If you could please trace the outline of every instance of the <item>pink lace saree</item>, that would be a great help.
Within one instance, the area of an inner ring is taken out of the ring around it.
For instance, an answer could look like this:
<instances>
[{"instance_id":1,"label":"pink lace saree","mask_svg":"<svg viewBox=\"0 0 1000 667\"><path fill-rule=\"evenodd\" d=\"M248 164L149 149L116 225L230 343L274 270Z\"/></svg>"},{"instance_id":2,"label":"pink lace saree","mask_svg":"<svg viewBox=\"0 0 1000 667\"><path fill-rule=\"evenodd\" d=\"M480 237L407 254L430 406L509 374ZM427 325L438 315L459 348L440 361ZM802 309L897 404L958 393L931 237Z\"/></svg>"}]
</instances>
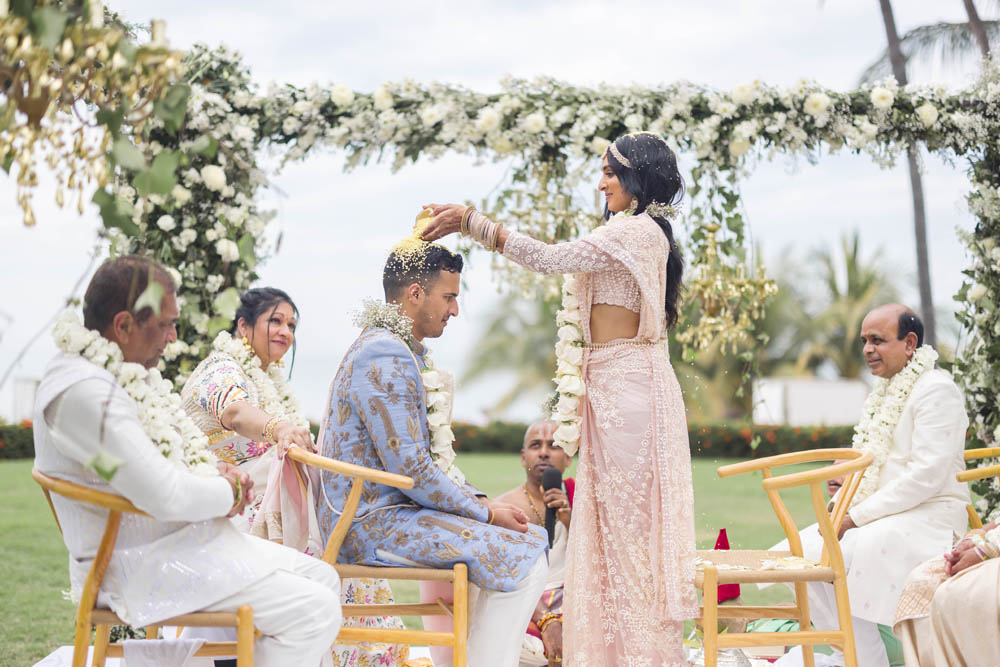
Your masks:
<instances>
[{"instance_id":1,"label":"pink lace saree","mask_svg":"<svg viewBox=\"0 0 1000 667\"><path fill-rule=\"evenodd\" d=\"M666 349L665 289L666 237L650 217L620 215L582 240L550 246L515 232L506 240L504 256L541 273L573 273L577 274L586 342L590 345L589 316L593 303L610 303L639 310L640 326L635 338L587 348L584 358L585 400L581 402L582 431L573 524L570 537L565 589L564 657L573 667L687 665L681 638L682 620L697 616L697 599L693 585L695 552L692 484L685 407Z\"/></svg>"}]
</instances>

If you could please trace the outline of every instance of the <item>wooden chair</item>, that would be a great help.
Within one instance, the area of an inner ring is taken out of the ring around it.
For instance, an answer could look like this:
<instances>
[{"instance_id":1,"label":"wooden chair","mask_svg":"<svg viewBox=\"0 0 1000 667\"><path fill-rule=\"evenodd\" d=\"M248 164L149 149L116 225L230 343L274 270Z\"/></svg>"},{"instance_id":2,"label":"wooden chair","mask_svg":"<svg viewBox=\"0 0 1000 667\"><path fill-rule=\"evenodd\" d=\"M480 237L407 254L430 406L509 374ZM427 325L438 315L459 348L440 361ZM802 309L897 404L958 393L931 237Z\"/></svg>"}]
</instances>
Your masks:
<instances>
[{"instance_id":1,"label":"wooden chair","mask_svg":"<svg viewBox=\"0 0 1000 667\"><path fill-rule=\"evenodd\" d=\"M385 478L379 479L355 475L344 509L327 542L323 556L324 560L334 566L342 578L381 578L395 580L434 581L452 583L453 602L449 603L439 598L436 603L414 604L381 604L367 605L347 604L342 607L344 617L403 616L450 616L453 624L452 632L355 627L342 627L336 643L357 643L361 642L440 646L447 646L453 649L453 667L466 667L469 612L468 568L463 562L450 569L440 569L409 567L376 567L338 563L337 558L343 542L350 529L359 505L364 479L400 488L413 488L413 479L378 471ZM346 464L292 446L287 455L295 461L343 475Z\"/></svg>"},{"instance_id":2,"label":"wooden chair","mask_svg":"<svg viewBox=\"0 0 1000 667\"><path fill-rule=\"evenodd\" d=\"M72 667L85 667L92 630L96 630L94 645L93 663L94 667L103 667L107 657L123 657L122 645L109 643L111 625L125 625L124 621L109 609L97 608L97 596L115 546L122 514L127 513L149 516L123 497L46 475L34 469L31 476L41 485L61 531L61 526L51 499L52 493L77 501L107 508L109 512L102 538L82 590L76 616ZM256 634L253 624L253 612L251 606L243 605L235 612L201 612L181 615L161 622L161 625L227 627L236 627L237 642L206 642L195 656L214 657L236 655L239 667L253 667L253 646ZM146 633L150 639L157 637L159 626L147 626Z\"/></svg>"},{"instance_id":3,"label":"wooden chair","mask_svg":"<svg viewBox=\"0 0 1000 667\"><path fill-rule=\"evenodd\" d=\"M817 449L768 457L720 467L717 472L721 478L759 470L763 477L763 487L788 539L790 551L698 551L699 564L695 584L703 593L702 615L698 622L704 630L705 667L716 667L718 649L731 647L802 645L805 667L814 667L813 645L826 644L842 647L847 667L857 667L856 654L846 580L846 573L837 533L861 480L862 474L873 459L873 455L850 449ZM798 529L779 494L779 490L809 485L813 508L824 540L824 547L820 562L805 561ZM796 606L718 606L719 584L755 584L767 582L794 583ZM807 582L826 582L834 585L840 629L827 631L811 630ZM798 620L800 630L792 632L718 633L718 618L789 618ZM815 470L772 476L772 470L783 466L821 461L838 462ZM842 488L830 512L824 494L825 481L844 476ZM769 561L787 566L777 570Z\"/></svg>"},{"instance_id":4,"label":"wooden chair","mask_svg":"<svg viewBox=\"0 0 1000 667\"><path fill-rule=\"evenodd\" d=\"M957 474L958 482L968 482L1000 475L1000 464L987 467L967 470ZM966 462L989 458L1000 458L1000 446L967 450L963 453ZM970 529L982 528L982 520L971 503L967 507Z\"/></svg>"}]
</instances>

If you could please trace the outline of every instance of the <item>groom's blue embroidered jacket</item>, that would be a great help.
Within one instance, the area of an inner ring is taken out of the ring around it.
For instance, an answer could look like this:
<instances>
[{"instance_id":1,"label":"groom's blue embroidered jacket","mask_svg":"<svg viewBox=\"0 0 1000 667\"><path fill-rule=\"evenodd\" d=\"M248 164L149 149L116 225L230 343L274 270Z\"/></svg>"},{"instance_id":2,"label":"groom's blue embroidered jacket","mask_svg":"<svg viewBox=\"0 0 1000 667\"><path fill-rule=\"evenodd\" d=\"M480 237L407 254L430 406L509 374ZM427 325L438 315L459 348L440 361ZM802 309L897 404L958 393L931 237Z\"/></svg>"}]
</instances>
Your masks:
<instances>
[{"instance_id":1,"label":"groom's blue embroidered jacket","mask_svg":"<svg viewBox=\"0 0 1000 667\"><path fill-rule=\"evenodd\" d=\"M487 524L488 511L471 485L458 485L431 460L424 387L421 379L424 357L412 354L403 341L385 329L370 329L363 332L347 352L334 379L321 440L322 454L330 458L413 477L414 489L402 490L366 482L355 521L340 551L340 562L382 566L417 565L444 569L462 561L469 566L470 580L483 589L510 591L546 551L546 538L534 527L524 534ZM344 506L352 480L324 471L317 515L326 541Z\"/></svg>"}]
</instances>

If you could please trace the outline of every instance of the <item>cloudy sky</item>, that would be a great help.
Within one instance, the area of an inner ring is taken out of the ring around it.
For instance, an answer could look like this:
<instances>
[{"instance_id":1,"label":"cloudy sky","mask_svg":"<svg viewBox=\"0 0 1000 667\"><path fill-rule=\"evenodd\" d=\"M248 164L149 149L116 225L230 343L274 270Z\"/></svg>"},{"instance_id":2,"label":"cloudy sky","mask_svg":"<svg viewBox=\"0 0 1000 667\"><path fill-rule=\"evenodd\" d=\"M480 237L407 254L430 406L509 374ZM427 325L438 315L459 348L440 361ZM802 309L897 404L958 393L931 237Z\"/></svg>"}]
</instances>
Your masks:
<instances>
[{"instance_id":1,"label":"cloudy sky","mask_svg":"<svg viewBox=\"0 0 1000 667\"><path fill-rule=\"evenodd\" d=\"M355 3L301 0L283 5L255 0L176 1L126 0L108 4L134 22L163 17L173 47L223 43L239 50L262 87L271 82L340 83L368 92L387 80L446 81L481 90L495 90L504 73L522 77L549 75L577 84L616 83L654 86L683 78L726 90L755 79L784 86L806 77L836 89L851 89L860 73L885 46L877 0L744 0L645 2L440 1ZM302 314L294 382L309 416L316 419L341 356L357 333L348 316L364 296L380 296L380 270L387 248L407 233L420 203L481 198L501 180L506 164L476 165L464 155L419 162L394 174L384 165L369 165L344 174L340 155L328 151L273 175L274 188L260 194L264 207L278 210L273 229L284 232L282 251L262 268L262 283L282 287L295 298ZM917 305L911 206L905 168L881 170L864 157L840 155L813 164L784 161L760 165L742 187L752 235L770 262L791 260L805 266L811 248L836 244L843 234L859 229L865 251L882 250L886 263L907 285L906 299ZM92 206L83 217L56 209L44 184L37 196L38 227L24 230L10 183L0 183L0 285L0 373L52 315L88 265L98 218ZM949 307L966 260L955 229L972 227L963 199L968 186L964 163L925 157L925 180L934 296L938 307ZM460 316L433 346L437 365L461 373L481 333L481 323L497 304L487 256L474 256ZM960 0L897 0L896 21L901 32L924 23L964 20ZM507 379L501 376L459 390L455 417L476 421ZM39 377L55 347L44 334L14 369L13 378ZM925 69L919 76L959 86L968 81L968 73ZM0 418L13 415L13 381L0 390ZM525 397L513 415L530 417L537 397Z\"/></svg>"}]
</instances>

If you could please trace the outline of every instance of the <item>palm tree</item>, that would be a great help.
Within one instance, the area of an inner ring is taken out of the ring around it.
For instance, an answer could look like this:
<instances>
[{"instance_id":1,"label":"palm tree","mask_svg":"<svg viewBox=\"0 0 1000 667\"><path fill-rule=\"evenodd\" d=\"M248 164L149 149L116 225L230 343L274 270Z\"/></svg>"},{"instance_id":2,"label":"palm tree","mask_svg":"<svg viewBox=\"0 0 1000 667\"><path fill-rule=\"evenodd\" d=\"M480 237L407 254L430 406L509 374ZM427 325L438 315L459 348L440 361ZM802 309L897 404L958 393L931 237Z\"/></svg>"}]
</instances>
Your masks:
<instances>
[{"instance_id":1,"label":"palm tree","mask_svg":"<svg viewBox=\"0 0 1000 667\"><path fill-rule=\"evenodd\" d=\"M912 30L901 39L896 28L891 0L879 0L888 45L884 54L862 75L862 82L872 81L883 76L890 71L901 86L907 83L907 62L918 54L924 56L944 45L943 51L954 59L958 54L967 53L975 42L983 59L988 59L990 34L995 39L1000 32L997 21L982 22L972 0L963 0L970 21L956 24L941 23ZM917 255L918 282L927 342L932 345L936 344L936 321L932 295L926 235L926 218L917 149L912 146L907 149L908 165L914 214L914 227Z\"/></svg>"},{"instance_id":2,"label":"palm tree","mask_svg":"<svg viewBox=\"0 0 1000 667\"><path fill-rule=\"evenodd\" d=\"M882 270L881 251L876 251L867 261L861 257L859 236L857 230L849 236L845 235L841 241L841 253L838 257L828 247L813 251L812 257L819 267L819 277L824 287L826 307L803 321L803 326L812 332L811 341L804 346L796 363L800 371L813 370L825 362L831 362L843 378L856 379L862 377L864 362L859 350L859 339L861 324L866 314L877 305L898 300L898 291L887 273Z\"/></svg>"}]
</instances>

